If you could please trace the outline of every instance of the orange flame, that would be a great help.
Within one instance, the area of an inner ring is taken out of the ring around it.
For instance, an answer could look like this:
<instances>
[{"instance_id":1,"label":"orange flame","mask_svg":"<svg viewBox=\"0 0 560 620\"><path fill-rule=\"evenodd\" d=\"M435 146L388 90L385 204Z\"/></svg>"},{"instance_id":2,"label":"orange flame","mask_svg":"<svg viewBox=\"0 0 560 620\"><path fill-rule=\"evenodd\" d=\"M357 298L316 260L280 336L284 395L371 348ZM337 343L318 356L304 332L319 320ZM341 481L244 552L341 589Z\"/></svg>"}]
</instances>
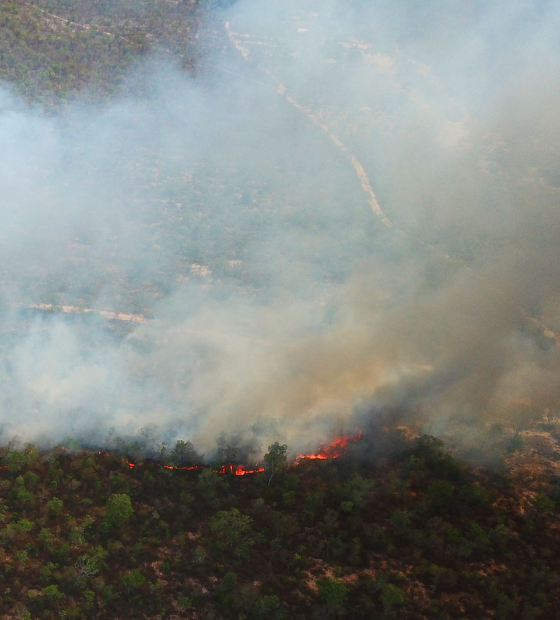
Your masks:
<instances>
[{"instance_id":1,"label":"orange flame","mask_svg":"<svg viewBox=\"0 0 560 620\"><path fill-rule=\"evenodd\" d=\"M234 472L236 476L242 476L247 474L251 474L264 472L264 468L263 467L259 467L255 469L247 469L241 466L240 466L235 469L235 472Z\"/></svg>"},{"instance_id":2,"label":"orange flame","mask_svg":"<svg viewBox=\"0 0 560 620\"><path fill-rule=\"evenodd\" d=\"M174 470L196 470L200 469L200 467L195 465L196 466L187 466L181 467L169 465L164 465L164 468Z\"/></svg>"},{"instance_id":3,"label":"orange flame","mask_svg":"<svg viewBox=\"0 0 560 620\"><path fill-rule=\"evenodd\" d=\"M317 453L313 453L298 455L294 463L295 465L299 465L302 460L324 460L337 458L346 452L349 442L352 443L359 441L362 437L362 431L358 431L357 435L351 436L342 436L335 439L328 444L323 445ZM230 473L240 477L249 474L263 473L265 469L256 465L254 469L239 465L229 464L223 465L214 472L220 474ZM202 469L204 467L198 465L182 467L164 464L163 467L172 470L186 470L190 471ZM138 466L142 466L144 462L135 463L128 461L126 462L131 470ZM66 450L65 446L58 446L59 449ZM8 465L0 466L0 469L9 467ZM102 451L98 449L98 454L102 456ZM105 452L103 456L108 456L109 452ZM158 468L162 464L157 464ZM30 450L30 454L34 451Z\"/></svg>"},{"instance_id":4,"label":"orange flame","mask_svg":"<svg viewBox=\"0 0 560 620\"><path fill-rule=\"evenodd\" d=\"M362 432L358 431L357 435L353 436L342 436L335 439L330 443L323 445L317 453L298 455L295 464L299 465L300 461L304 459L309 460L324 460L337 458L347 451L349 442L353 443L359 441L362 437Z\"/></svg>"},{"instance_id":5,"label":"orange flame","mask_svg":"<svg viewBox=\"0 0 560 620\"><path fill-rule=\"evenodd\" d=\"M247 474L251 474L264 472L264 468L260 467L253 469L249 469L242 466L236 466L232 464L226 464L228 465L223 465L218 469L213 471L219 474L231 473L237 476L242 476Z\"/></svg>"}]
</instances>

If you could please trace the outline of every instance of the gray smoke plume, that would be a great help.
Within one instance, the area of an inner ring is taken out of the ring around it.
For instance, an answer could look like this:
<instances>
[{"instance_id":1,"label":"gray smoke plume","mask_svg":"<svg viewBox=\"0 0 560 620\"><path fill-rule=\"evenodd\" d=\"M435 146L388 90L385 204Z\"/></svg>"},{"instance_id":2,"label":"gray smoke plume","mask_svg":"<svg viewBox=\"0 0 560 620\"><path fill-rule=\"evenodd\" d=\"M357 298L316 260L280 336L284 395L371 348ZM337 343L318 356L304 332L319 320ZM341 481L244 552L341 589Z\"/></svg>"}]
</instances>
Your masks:
<instances>
[{"instance_id":1,"label":"gray smoke plume","mask_svg":"<svg viewBox=\"0 0 560 620\"><path fill-rule=\"evenodd\" d=\"M512 421L528 410L536 415L559 410L560 240L560 116L558 8L553 2L398 3L349 1L307 2L241 0L225 12L216 13L199 37L206 52L196 79L185 75L166 60L154 57L132 72L126 89L110 103L94 105L84 97L53 117L21 103L5 84L0 91L0 260L3 285L0 366L0 422L2 436L49 443L68 435L103 443L109 430L130 436L149 426L158 440L190 439L199 450L211 450L220 433L251 442L257 454L277 439L297 450L312 449L335 432L350 432L388 408L413 417L428 432L442 432L462 422ZM62 306L140 315L117 335L118 323L93 312L78 315L59 312ZM31 309L45 303L52 312Z\"/></svg>"}]
</instances>

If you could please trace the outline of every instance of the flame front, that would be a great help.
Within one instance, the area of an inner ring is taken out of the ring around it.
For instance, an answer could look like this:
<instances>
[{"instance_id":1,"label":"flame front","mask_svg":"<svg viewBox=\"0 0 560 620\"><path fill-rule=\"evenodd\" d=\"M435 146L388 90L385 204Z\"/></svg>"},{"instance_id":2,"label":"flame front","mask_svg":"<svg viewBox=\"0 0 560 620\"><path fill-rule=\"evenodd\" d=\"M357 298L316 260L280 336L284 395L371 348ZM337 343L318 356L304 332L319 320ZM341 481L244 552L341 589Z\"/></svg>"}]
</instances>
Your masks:
<instances>
[{"instance_id":1,"label":"flame front","mask_svg":"<svg viewBox=\"0 0 560 620\"><path fill-rule=\"evenodd\" d=\"M248 468L244 466L231 464L222 465L222 466L213 472L220 474L230 473L238 476L242 476L247 474L251 474L265 472L263 467ZM203 467L198 465L190 466L183 466L183 467L164 464L163 466L165 469L176 470L188 470L190 471L203 469ZM138 466L142 466L143 462L137 463L127 461L129 468L133 469ZM156 466L161 466L161 463Z\"/></svg>"},{"instance_id":2,"label":"flame front","mask_svg":"<svg viewBox=\"0 0 560 620\"><path fill-rule=\"evenodd\" d=\"M222 465L219 469L213 471L220 474L231 473L237 476L242 476L247 474L251 474L264 472L264 468L260 467L256 467L255 469L249 469L242 466L231 464L226 465Z\"/></svg>"},{"instance_id":3,"label":"flame front","mask_svg":"<svg viewBox=\"0 0 560 620\"><path fill-rule=\"evenodd\" d=\"M362 437L362 433L360 430L355 436L342 436L335 439L328 444L323 445L317 453L302 454L297 456L294 465L299 465L301 460L324 460L337 458L346 452L348 448L348 444L359 441ZM261 473L265 471L264 467L260 467L258 464L251 468L231 463L222 465L213 471L218 474L224 474L229 473L238 476L243 476L249 474ZM190 471L203 469L202 465L184 466L176 466L164 464L163 468L173 470L186 470ZM128 465L131 470L144 464L143 462L135 463L127 460ZM56 446L63 451L67 449L63 446ZM0 465L0 469L9 467L7 465ZM102 451L98 449L98 454L102 456ZM104 455L107 456L109 453L105 451ZM157 464L158 468L162 464ZM28 453L32 454L33 450Z\"/></svg>"},{"instance_id":4,"label":"flame front","mask_svg":"<svg viewBox=\"0 0 560 620\"><path fill-rule=\"evenodd\" d=\"M362 432L360 431L354 436L342 436L335 439L330 443L322 446L318 452L314 453L298 455L295 464L299 465L300 461L305 459L310 460L324 460L337 458L347 451L349 442L352 443L359 441L362 437Z\"/></svg>"}]
</instances>

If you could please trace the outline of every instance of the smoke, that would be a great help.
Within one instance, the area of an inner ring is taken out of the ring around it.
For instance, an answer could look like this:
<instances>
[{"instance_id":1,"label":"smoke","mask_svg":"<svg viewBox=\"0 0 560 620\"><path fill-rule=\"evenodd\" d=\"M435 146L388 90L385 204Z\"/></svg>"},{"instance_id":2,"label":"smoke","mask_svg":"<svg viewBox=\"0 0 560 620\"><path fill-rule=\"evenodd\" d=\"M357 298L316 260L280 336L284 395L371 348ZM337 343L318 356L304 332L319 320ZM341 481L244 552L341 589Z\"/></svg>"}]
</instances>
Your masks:
<instances>
[{"instance_id":1,"label":"smoke","mask_svg":"<svg viewBox=\"0 0 560 620\"><path fill-rule=\"evenodd\" d=\"M0 431L5 441L14 436L47 444L68 435L103 444L109 431L132 436L148 426L159 440L190 439L198 449L210 451L221 434L250 443L258 455L273 440L285 441L295 450L312 449L332 434L362 427L388 410L413 419L427 431L441 433L463 422L511 421L523 407L537 413L558 410L558 382L560 182L560 94L557 84L559 11L552 2L422 3L306 2L242 0L214 17L199 35L205 57L196 77L188 77L167 61L154 57L132 71L125 89L109 103L93 104L84 97L53 116L21 103L5 84L0 91L0 257L3 306L0 329ZM72 317L21 310L40 303L133 313L147 317L115 335L106 321L91 313Z\"/></svg>"}]
</instances>

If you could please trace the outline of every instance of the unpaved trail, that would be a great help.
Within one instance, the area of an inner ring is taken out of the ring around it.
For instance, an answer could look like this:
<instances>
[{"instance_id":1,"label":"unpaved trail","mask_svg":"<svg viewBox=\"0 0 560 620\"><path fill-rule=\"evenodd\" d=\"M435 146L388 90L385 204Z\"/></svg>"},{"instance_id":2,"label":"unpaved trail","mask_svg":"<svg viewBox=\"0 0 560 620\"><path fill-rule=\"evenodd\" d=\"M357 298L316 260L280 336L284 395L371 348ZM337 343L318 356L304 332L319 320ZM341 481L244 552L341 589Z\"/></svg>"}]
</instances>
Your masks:
<instances>
[{"instance_id":1,"label":"unpaved trail","mask_svg":"<svg viewBox=\"0 0 560 620\"><path fill-rule=\"evenodd\" d=\"M77 22L71 20L66 18L61 17L50 12L42 8L27 2L22 2L22 4L42 13L47 17L66 24L74 26L83 30L91 30L91 25ZM98 33L103 34L107 36L124 39L128 41L132 44L134 43L125 37L120 35L115 35L114 33L97 29L96 29Z\"/></svg>"},{"instance_id":2,"label":"unpaved trail","mask_svg":"<svg viewBox=\"0 0 560 620\"><path fill-rule=\"evenodd\" d=\"M30 8L43 14L46 20L50 19L86 31L90 31L94 29L96 33L115 39L121 39L134 47L141 48L142 44L133 40L128 36L100 29L97 27L90 24L78 22L59 16L33 4L26 2L22 2L22 4ZM160 45L154 46L157 51L170 55L176 55L184 59L185 54L180 54ZM146 36L151 40L151 35Z\"/></svg>"},{"instance_id":3,"label":"unpaved trail","mask_svg":"<svg viewBox=\"0 0 560 620\"><path fill-rule=\"evenodd\" d=\"M328 126L320 120L311 107L303 105L288 94L288 88L266 67L255 63L254 65L257 69L271 78L276 85L276 92L284 98L288 103L306 116L308 120L323 131L337 148L350 162L366 196L370 207L375 216L379 218L386 227L391 228L396 234L412 239L410 233L395 227L382 210L371 182L362 164L337 135L332 132ZM551 329L538 318L532 315L514 300L504 291L497 289L495 284L476 272L470 267L461 262L461 266L476 277L481 284L496 292L527 321L539 329L546 338L560 345L560 335ZM233 31L229 22L225 22L225 29L230 41L246 62L250 62L251 54L249 49L245 47L239 37L245 36ZM457 260L436 246L414 237L414 241L430 252L435 253L446 261Z\"/></svg>"},{"instance_id":4,"label":"unpaved trail","mask_svg":"<svg viewBox=\"0 0 560 620\"><path fill-rule=\"evenodd\" d=\"M290 95L289 96L287 87L267 68L257 64L258 69L270 77L276 84L276 91L292 106L302 113L315 125L324 131L333 143L339 150L350 162L360 182L362 188L367 197L369 206L374 214L379 217L385 226L391 227L392 223L387 217L381 208L371 183L363 166L344 144L337 135L331 132L328 126L321 122L319 118L313 113L312 109L301 104ZM249 61L250 55L250 51L242 45L241 41L235 38L236 33L231 30L229 22L225 22L225 27L228 37L232 44L241 54L245 61Z\"/></svg>"},{"instance_id":5,"label":"unpaved trail","mask_svg":"<svg viewBox=\"0 0 560 620\"><path fill-rule=\"evenodd\" d=\"M18 305L17 308L39 310L48 313L61 313L73 315L97 315L107 320L118 321L128 323L143 324L149 322L145 316L138 314L100 310L69 305L58 305L52 304L40 303L38 304ZM295 345L291 343L279 343L269 339L250 337L237 334L230 334L214 330L198 328L191 328L183 327L182 331L189 334L209 340L213 339L235 341L244 341L267 347L293 348Z\"/></svg>"},{"instance_id":6,"label":"unpaved trail","mask_svg":"<svg viewBox=\"0 0 560 620\"><path fill-rule=\"evenodd\" d=\"M115 312L103 310L97 310L90 308L86 308L68 305L59 305L41 303L37 304L32 304L18 307L29 309L35 309L47 312L61 312L67 314L74 314L78 315L87 314L96 314L108 320L114 320L131 323L144 323L148 320L142 315L138 314Z\"/></svg>"},{"instance_id":7,"label":"unpaved trail","mask_svg":"<svg viewBox=\"0 0 560 620\"><path fill-rule=\"evenodd\" d=\"M384 225L403 237L412 238L410 234L403 230L394 226L381 208L372 184L363 165L336 134L314 113L313 109L300 103L289 94L288 89L268 68L254 63L257 69L268 76L276 86L275 90L288 103L304 115L314 125L320 128L338 150L350 163L365 195L371 211ZM40 303L26 306L26 307L51 312L62 312L68 314L83 314L94 313L106 319L130 323L141 324L148 320L141 314L123 313L64 305L60 306ZM525 320L536 327L548 339L560 345L560 335L551 329L538 318L532 315L507 294L499 289L482 275L478 274L470 267L462 263L462 267L474 275L481 284L498 293L510 306L514 307ZM225 22L225 29L229 40L246 62L250 63L251 53L240 39L241 35L232 30L229 22ZM91 25L77 22L58 16L28 2L22 2L23 5L40 12L49 18L86 30L91 30ZM430 252L435 253L445 260L456 260L436 246L414 237L414 241ZM121 35L102 30L97 30L100 34L125 39L135 46L136 43ZM269 346L279 346L271 341L259 339L247 339ZM229 337L217 332L204 332L216 336ZM172 54L171 50L159 47L159 51ZM199 330L188 330L194 333L204 333Z\"/></svg>"}]
</instances>

